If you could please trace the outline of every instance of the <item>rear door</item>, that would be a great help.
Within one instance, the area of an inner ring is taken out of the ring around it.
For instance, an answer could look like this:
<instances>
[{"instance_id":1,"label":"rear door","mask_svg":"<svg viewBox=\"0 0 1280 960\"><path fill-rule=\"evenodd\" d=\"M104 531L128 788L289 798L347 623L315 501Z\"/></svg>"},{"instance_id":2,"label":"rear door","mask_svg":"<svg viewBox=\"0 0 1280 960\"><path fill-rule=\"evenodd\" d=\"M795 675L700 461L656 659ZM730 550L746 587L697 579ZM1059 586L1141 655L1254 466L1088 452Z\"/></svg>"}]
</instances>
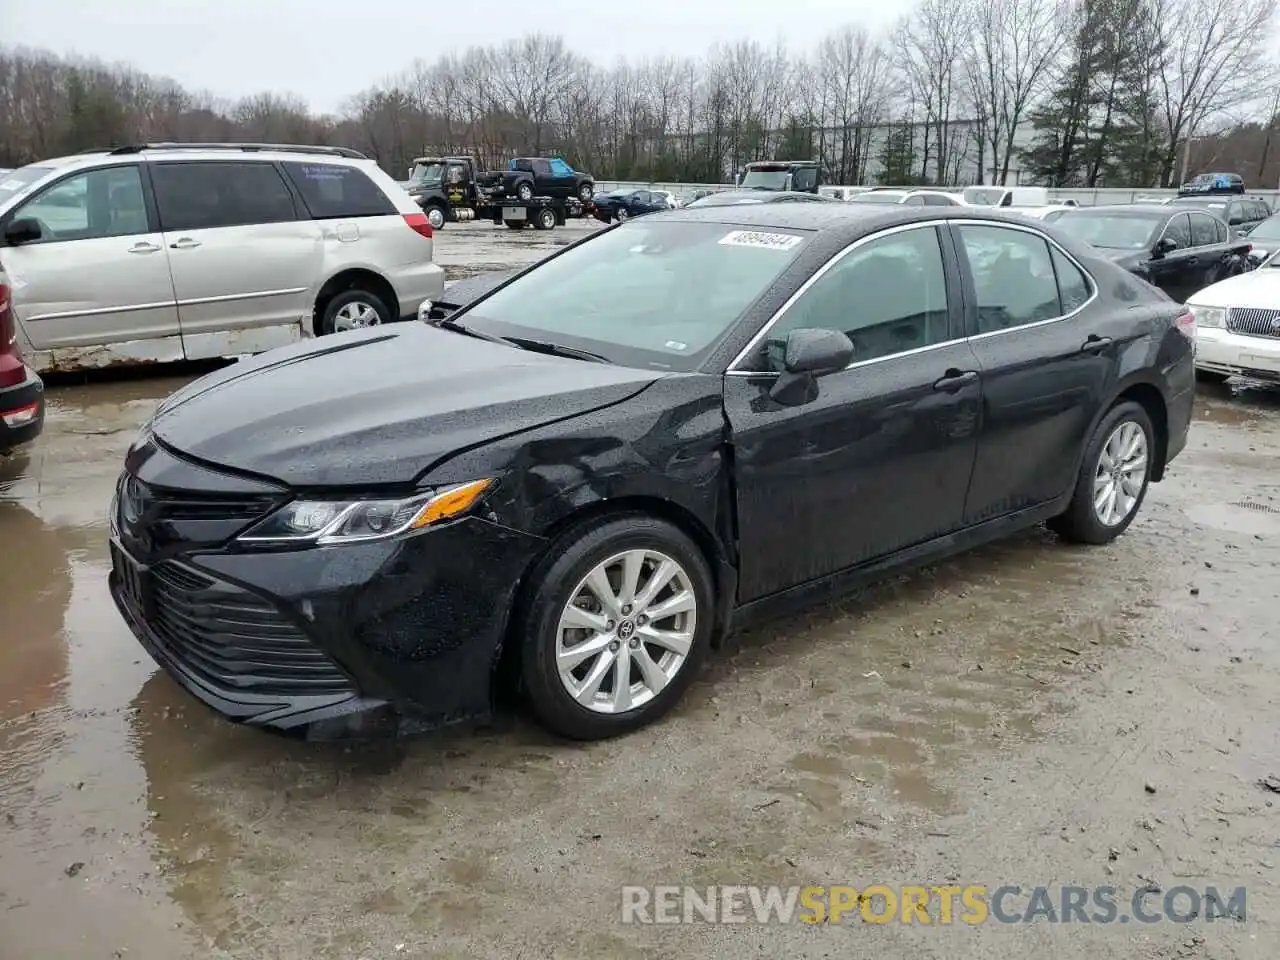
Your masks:
<instances>
[{"instance_id":1,"label":"rear door","mask_svg":"<svg viewBox=\"0 0 1280 960\"><path fill-rule=\"evenodd\" d=\"M0 251L13 291L13 306L33 347L40 350L89 346L173 337L172 347L153 345L144 352L146 359L181 360L178 319L167 251L159 228L149 187L137 163L121 163L67 175L39 190L0 220L0 226L24 217L40 222L43 234L39 240Z\"/></svg>"},{"instance_id":2,"label":"rear door","mask_svg":"<svg viewBox=\"0 0 1280 960\"><path fill-rule=\"evenodd\" d=\"M531 165L534 181L535 195L542 196L557 195L561 192L558 188L559 178L554 175L549 161L541 159L532 159Z\"/></svg>"},{"instance_id":3,"label":"rear door","mask_svg":"<svg viewBox=\"0 0 1280 960\"><path fill-rule=\"evenodd\" d=\"M169 252L184 346L188 359L252 352L296 338L310 310L309 292L321 268L323 253L320 226L301 213L277 166L269 161L201 161L157 160L150 165L165 243Z\"/></svg>"},{"instance_id":4,"label":"rear door","mask_svg":"<svg viewBox=\"0 0 1280 960\"><path fill-rule=\"evenodd\" d=\"M1188 213L1190 224L1192 249L1199 272L1196 290L1201 289L1236 272L1233 268L1235 259L1228 245L1220 240L1218 220L1206 212L1192 211Z\"/></svg>"},{"instance_id":5,"label":"rear door","mask_svg":"<svg viewBox=\"0 0 1280 960\"><path fill-rule=\"evenodd\" d=\"M1078 458L1109 382L1114 379L1120 339L1128 335L1110 327L1105 316L1088 308L1095 295L1095 284L1073 259L1034 228L959 220L951 227L966 279L966 329L972 334L969 343L979 362L983 385L980 435L965 513L966 524L977 524L1038 506L1063 494L1075 480Z\"/></svg>"}]
</instances>

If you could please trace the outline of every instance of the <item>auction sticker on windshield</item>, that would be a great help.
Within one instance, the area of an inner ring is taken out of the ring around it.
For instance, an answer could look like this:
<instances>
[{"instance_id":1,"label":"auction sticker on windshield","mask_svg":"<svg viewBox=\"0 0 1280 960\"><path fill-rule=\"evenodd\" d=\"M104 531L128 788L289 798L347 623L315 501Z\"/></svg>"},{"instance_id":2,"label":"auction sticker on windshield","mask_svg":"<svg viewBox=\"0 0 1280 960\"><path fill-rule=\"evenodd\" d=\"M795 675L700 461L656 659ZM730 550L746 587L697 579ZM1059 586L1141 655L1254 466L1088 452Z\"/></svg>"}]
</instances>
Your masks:
<instances>
[{"instance_id":1,"label":"auction sticker on windshield","mask_svg":"<svg viewBox=\"0 0 1280 960\"><path fill-rule=\"evenodd\" d=\"M731 232L719 240L717 244L786 250L802 243L802 238L797 235L752 231L738 231Z\"/></svg>"}]
</instances>

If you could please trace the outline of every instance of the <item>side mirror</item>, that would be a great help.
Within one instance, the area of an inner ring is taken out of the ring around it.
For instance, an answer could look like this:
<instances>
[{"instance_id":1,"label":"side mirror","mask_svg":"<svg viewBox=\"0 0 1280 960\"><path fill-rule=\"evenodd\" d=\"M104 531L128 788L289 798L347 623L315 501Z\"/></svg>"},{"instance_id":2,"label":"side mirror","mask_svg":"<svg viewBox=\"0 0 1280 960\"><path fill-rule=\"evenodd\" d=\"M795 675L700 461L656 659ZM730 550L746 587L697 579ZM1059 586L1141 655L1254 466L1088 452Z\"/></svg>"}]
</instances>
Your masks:
<instances>
[{"instance_id":1,"label":"side mirror","mask_svg":"<svg viewBox=\"0 0 1280 960\"><path fill-rule=\"evenodd\" d=\"M770 391L771 397L779 403L791 404L813 398L816 378L845 369L854 358L854 345L847 335L839 331L815 328L800 328L791 331L782 345L782 359L784 372L779 375Z\"/></svg>"},{"instance_id":2,"label":"side mirror","mask_svg":"<svg viewBox=\"0 0 1280 960\"><path fill-rule=\"evenodd\" d=\"M1177 242L1173 239L1169 237L1163 237L1158 241L1153 250L1153 255L1160 257L1179 249Z\"/></svg>"},{"instance_id":3,"label":"side mirror","mask_svg":"<svg viewBox=\"0 0 1280 960\"><path fill-rule=\"evenodd\" d=\"M4 229L3 238L6 246L17 246L39 240L43 237L41 223L33 218L21 218L11 221Z\"/></svg>"},{"instance_id":4,"label":"side mirror","mask_svg":"<svg viewBox=\"0 0 1280 960\"><path fill-rule=\"evenodd\" d=\"M1238 226L1244 223L1243 217L1237 216L1233 216L1228 219L1228 225L1233 226Z\"/></svg>"}]
</instances>

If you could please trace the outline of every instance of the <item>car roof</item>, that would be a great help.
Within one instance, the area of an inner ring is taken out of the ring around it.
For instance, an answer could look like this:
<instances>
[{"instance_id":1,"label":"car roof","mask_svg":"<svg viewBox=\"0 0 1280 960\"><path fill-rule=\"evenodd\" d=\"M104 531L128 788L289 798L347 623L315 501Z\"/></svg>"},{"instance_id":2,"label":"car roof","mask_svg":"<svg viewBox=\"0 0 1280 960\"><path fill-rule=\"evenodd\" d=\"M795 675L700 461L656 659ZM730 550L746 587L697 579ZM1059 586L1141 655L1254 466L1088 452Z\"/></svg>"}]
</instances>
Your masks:
<instances>
[{"instance_id":1,"label":"car roof","mask_svg":"<svg viewBox=\"0 0 1280 960\"><path fill-rule=\"evenodd\" d=\"M718 191L707 195L720 199L728 199L729 203L719 205L727 206L739 204L749 206L760 204L772 204L784 199L800 198L804 200L822 202L830 200L823 195L799 191L775 191L746 189L744 190ZM742 201L754 201L754 203L742 203ZM712 207L713 203L704 206Z\"/></svg>"},{"instance_id":2,"label":"car roof","mask_svg":"<svg viewBox=\"0 0 1280 960\"><path fill-rule=\"evenodd\" d=\"M1106 204L1089 207L1063 207L1064 215L1101 213L1109 216L1128 217L1142 219L1168 218L1175 213L1168 209L1168 205L1157 203L1133 203L1131 204Z\"/></svg>"},{"instance_id":3,"label":"car roof","mask_svg":"<svg viewBox=\"0 0 1280 960\"><path fill-rule=\"evenodd\" d=\"M828 234L839 240L850 241L870 232L897 225L955 219L988 221L1027 228L1030 221L1017 215L966 207L919 207L903 205L861 205L834 202L830 203L731 205L716 207L689 207L647 215L644 220L669 220L731 224L735 226L805 230Z\"/></svg>"}]
</instances>

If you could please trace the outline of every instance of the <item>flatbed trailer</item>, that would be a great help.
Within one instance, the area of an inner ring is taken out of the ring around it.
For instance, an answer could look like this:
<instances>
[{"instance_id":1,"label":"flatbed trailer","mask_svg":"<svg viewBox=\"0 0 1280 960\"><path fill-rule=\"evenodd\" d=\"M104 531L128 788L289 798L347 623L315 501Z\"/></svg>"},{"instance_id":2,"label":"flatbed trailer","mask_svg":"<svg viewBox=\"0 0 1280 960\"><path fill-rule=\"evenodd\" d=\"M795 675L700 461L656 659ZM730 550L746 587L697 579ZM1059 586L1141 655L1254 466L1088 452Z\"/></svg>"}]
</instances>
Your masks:
<instances>
[{"instance_id":1,"label":"flatbed trailer","mask_svg":"<svg viewBox=\"0 0 1280 960\"><path fill-rule=\"evenodd\" d=\"M496 225L504 225L511 229L521 229L531 225L534 229L547 230L564 225L570 219L575 219L590 215L593 205L575 199L535 198L525 201L509 198L482 201L474 207L476 219L489 219Z\"/></svg>"}]
</instances>

